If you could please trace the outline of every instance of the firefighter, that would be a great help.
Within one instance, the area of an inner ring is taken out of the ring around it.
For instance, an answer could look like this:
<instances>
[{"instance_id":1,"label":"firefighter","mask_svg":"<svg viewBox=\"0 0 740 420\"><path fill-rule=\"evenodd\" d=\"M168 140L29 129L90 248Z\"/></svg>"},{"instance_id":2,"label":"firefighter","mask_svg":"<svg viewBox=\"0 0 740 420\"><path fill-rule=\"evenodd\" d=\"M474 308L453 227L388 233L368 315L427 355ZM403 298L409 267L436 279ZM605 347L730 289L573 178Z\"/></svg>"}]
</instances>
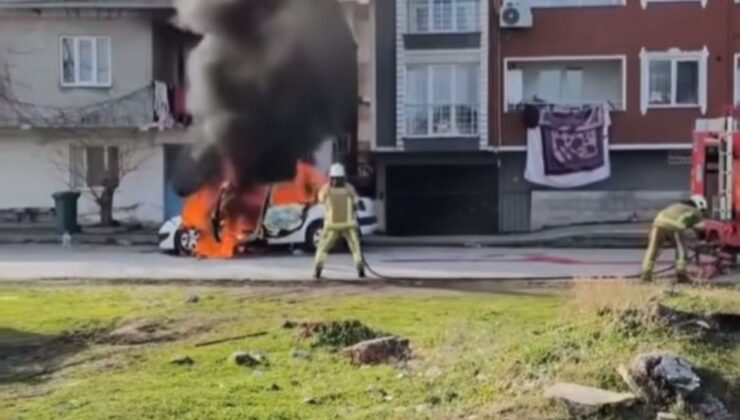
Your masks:
<instances>
[{"instance_id":1,"label":"firefighter","mask_svg":"<svg viewBox=\"0 0 740 420\"><path fill-rule=\"evenodd\" d=\"M320 280L326 258L340 236L344 238L349 246L358 274L361 278L365 278L364 260L362 255L359 234L359 227L356 214L358 197L352 185L347 182L344 165L334 164L330 169L330 181L320 191L318 195L319 202L325 206L325 217L323 233L317 249L314 270L314 277Z\"/></svg>"},{"instance_id":2,"label":"firefighter","mask_svg":"<svg viewBox=\"0 0 740 420\"><path fill-rule=\"evenodd\" d=\"M649 244L643 261L641 279L644 283L652 281L652 275L656 261L660 253L663 244L670 236L674 240L676 248L675 268L678 281L683 282L687 281L687 261L685 244L683 238L684 233L691 229L700 229L702 221L708 208L706 199L700 195L693 195L690 200L670 205L659 213L653 223L650 235Z\"/></svg>"}]
</instances>

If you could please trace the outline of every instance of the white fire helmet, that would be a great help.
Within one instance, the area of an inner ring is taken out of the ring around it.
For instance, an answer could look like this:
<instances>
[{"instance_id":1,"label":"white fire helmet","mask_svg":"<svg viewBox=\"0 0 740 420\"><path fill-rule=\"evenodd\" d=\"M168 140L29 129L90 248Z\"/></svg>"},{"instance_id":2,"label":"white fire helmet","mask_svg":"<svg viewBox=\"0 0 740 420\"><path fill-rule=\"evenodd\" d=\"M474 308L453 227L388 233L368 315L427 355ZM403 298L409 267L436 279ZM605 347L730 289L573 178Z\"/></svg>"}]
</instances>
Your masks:
<instances>
[{"instance_id":1,"label":"white fire helmet","mask_svg":"<svg viewBox=\"0 0 740 420\"><path fill-rule=\"evenodd\" d=\"M330 169L329 174L330 178L345 178L346 176L346 172L344 167L342 164L336 163L338 164L333 164Z\"/></svg>"},{"instance_id":2,"label":"white fire helmet","mask_svg":"<svg viewBox=\"0 0 740 420\"><path fill-rule=\"evenodd\" d=\"M697 208L701 211L706 211L708 208L708 204L706 199L701 195L692 195L691 200Z\"/></svg>"}]
</instances>

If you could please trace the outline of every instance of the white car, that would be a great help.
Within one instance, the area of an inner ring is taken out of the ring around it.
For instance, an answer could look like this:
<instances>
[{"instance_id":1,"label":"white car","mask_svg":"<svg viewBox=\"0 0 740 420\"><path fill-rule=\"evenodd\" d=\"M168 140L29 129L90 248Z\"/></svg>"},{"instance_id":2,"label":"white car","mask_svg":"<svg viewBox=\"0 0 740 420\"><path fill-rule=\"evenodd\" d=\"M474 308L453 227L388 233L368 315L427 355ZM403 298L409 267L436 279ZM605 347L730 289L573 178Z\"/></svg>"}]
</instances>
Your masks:
<instances>
[{"instance_id":1,"label":"white car","mask_svg":"<svg viewBox=\"0 0 740 420\"><path fill-rule=\"evenodd\" d=\"M267 245L300 245L310 252L315 250L322 235L325 209L323 205L317 204L306 209L295 227L287 231L276 232L266 238ZM160 251L185 255L191 255L197 243L199 233L195 230L182 226L182 218L177 216L164 223L158 234ZM359 199L357 213L361 236L367 236L376 232L378 225L378 220L374 210L373 200L365 197Z\"/></svg>"}]
</instances>

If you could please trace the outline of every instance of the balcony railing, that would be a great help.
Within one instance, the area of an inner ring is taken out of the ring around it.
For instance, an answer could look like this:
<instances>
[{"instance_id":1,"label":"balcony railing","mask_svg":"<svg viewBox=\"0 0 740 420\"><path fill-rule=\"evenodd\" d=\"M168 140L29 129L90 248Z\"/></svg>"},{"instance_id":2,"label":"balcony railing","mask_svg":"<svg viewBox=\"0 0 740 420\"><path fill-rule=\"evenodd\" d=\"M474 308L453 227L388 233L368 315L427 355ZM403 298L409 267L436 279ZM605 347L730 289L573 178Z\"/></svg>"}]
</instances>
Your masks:
<instances>
[{"instance_id":1,"label":"balcony railing","mask_svg":"<svg viewBox=\"0 0 740 420\"><path fill-rule=\"evenodd\" d=\"M431 105L409 105L405 106L406 120L406 135L410 137L432 137L477 136L479 132L479 111L477 105L463 104L435 104Z\"/></svg>"},{"instance_id":2,"label":"balcony railing","mask_svg":"<svg viewBox=\"0 0 740 420\"><path fill-rule=\"evenodd\" d=\"M6 94L0 96L0 127L43 128L129 128L133 127L142 128L156 126L158 119L155 112L153 87L145 87L123 96L109 99L88 105L76 107L44 106L27 103ZM187 113L180 100L169 101L173 122L183 122L182 117ZM179 98L179 90L175 87L175 98Z\"/></svg>"}]
</instances>

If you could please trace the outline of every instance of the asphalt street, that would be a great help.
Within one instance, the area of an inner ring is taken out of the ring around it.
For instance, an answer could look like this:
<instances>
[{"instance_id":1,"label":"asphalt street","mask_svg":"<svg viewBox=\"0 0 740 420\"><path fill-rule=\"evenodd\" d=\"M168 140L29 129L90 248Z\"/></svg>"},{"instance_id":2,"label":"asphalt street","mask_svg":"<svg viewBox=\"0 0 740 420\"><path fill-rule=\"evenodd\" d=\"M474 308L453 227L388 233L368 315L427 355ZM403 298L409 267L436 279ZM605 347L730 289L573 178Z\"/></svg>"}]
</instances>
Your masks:
<instances>
[{"instance_id":1,"label":"asphalt street","mask_svg":"<svg viewBox=\"0 0 740 420\"><path fill-rule=\"evenodd\" d=\"M312 256L307 254L293 254L287 250L272 251L266 254L245 256L232 260L202 260L164 255L151 248L127 247L78 246L71 249L47 245L0 245L0 281L49 280L177 280L298 281L311 280ZM642 255L641 250L597 249L509 249L477 248L413 247L389 248L368 249L365 257L373 269L384 276L416 279L505 279L528 278L629 276L638 272ZM336 280L358 280L348 254L331 255L325 271L326 278ZM663 264L669 264L672 256L665 252Z\"/></svg>"}]
</instances>

